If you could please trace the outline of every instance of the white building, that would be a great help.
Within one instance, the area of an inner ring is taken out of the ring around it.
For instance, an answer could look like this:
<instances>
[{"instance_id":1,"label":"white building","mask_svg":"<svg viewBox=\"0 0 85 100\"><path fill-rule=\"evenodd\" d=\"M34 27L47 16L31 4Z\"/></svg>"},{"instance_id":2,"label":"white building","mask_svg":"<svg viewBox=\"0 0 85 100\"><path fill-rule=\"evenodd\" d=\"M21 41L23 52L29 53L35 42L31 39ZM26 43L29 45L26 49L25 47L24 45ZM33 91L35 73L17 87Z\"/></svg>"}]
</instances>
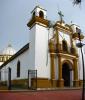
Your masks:
<instances>
[{"instance_id":1,"label":"white building","mask_svg":"<svg viewBox=\"0 0 85 100\"><path fill-rule=\"evenodd\" d=\"M29 27L30 31L30 42L27 44L16 53L8 60L1 65L0 69L1 71L0 76L1 82L4 82L8 80L8 68L12 69L11 70L11 80L12 84L16 84L29 85L29 87L32 87L36 85L37 82L37 87L42 88L60 87L64 87L64 86L68 87L73 86L78 87L81 85L82 81L82 66L81 59L76 46L76 42L78 38L78 36L76 33L76 27L79 28L79 26L73 24L71 25L65 24L65 22L63 20L58 21L54 24L50 23L50 22L47 18L47 11L41 7L40 6L36 6L31 13L32 16L27 25ZM36 72L37 70L37 74L34 74L34 70ZM83 37L83 35L81 35L81 40ZM60 15L61 19L62 19L62 15Z\"/></svg>"}]
</instances>

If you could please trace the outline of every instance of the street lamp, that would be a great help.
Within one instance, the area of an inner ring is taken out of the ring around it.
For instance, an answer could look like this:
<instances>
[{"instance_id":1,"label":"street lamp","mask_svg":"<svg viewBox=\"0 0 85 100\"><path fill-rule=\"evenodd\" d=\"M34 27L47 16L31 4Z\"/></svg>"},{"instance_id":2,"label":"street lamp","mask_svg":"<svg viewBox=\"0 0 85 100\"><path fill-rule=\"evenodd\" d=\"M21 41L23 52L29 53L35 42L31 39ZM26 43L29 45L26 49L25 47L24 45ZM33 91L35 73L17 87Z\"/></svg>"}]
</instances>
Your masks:
<instances>
[{"instance_id":1,"label":"street lamp","mask_svg":"<svg viewBox=\"0 0 85 100\"><path fill-rule=\"evenodd\" d=\"M84 88L84 76L85 78L84 73L84 61L83 50L82 49L83 45L85 45L85 44L82 43L81 40L81 30L77 28L78 37L79 41L80 42L75 45L79 48L80 48L81 52L82 59L82 63L83 73L83 83L82 96L82 100L84 100L84 91L85 93Z\"/></svg>"}]
</instances>

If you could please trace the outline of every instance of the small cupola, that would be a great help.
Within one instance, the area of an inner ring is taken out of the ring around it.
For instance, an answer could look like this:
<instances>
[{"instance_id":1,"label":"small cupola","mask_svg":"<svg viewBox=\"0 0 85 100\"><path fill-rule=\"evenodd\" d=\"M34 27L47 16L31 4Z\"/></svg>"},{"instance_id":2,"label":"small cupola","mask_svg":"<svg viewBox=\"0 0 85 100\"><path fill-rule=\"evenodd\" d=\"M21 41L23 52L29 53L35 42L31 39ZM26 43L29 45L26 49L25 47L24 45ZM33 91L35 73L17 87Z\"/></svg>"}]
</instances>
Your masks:
<instances>
[{"instance_id":1,"label":"small cupola","mask_svg":"<svg viewBox=\"0 0 85 100\"><path fill-rule=\"evenodd\" d=\"M46 13L47 11L43 8L39 6L37 6L32 10L31 15L31 19L28 23L27 26L31 28L34 24L39 23L37 24L41 24L45 26L48 26L48 22Z\"/></svg>"},{"instance_id":2,"label":"small cupola","mask_svg":"<svg viewBox=\"0 0 85 100\"><path fill-rule=\"evenodd\" d=\"M12 46L11 44L7 44L9 45L3 50L2 54L5 55L11 55L11 56L15 54L16 52L16 51Z\"/></svg>"}]
</instances>

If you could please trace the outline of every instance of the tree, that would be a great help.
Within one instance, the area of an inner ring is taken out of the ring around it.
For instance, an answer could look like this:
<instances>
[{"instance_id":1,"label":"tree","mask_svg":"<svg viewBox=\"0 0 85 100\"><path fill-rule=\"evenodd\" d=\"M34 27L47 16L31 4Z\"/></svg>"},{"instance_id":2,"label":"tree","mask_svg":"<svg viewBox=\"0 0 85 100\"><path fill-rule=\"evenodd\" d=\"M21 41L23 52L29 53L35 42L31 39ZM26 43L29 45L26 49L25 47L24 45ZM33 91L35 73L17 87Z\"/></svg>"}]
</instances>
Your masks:
<instances>
[{"instance_id":1,"label":"tree","mask_svg":"<svg viewBox=\"0 0 85 100\"><path fill-rule=\"evenodd\" d=\"M82 0L73 0L73 4L76 5L77 5L81 4Z\"/></svg>"}]
</instances>

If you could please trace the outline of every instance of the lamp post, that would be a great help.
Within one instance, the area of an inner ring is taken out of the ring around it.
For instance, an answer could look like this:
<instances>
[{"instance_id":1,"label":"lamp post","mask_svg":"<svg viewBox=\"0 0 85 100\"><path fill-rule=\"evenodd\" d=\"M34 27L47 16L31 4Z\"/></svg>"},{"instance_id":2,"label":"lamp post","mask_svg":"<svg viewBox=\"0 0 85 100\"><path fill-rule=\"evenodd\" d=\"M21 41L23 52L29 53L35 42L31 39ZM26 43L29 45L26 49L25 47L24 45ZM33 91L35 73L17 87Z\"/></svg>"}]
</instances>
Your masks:
<instances>
[{"instance_id":1,"label":"lamp post","mask_svg":"<svg viewBox=\"0 0 85 100\"><path fill-rule=\"evenodd\" d=\"M77 29L78 37L79 41L80 42L75 45L80 48L81 52L82 62L83 74L83 85L82 89L83 87L82 92L82 100L85 100L84 97L84 91L85 93L84 88L84 77L85 79L84 72L84 61L83 50L82 49L83 45L85 45L85 44L82 43L81 41L81 37L80 33L81 35L81 30L79 29Z\"/></svg>"}]
</instances>

